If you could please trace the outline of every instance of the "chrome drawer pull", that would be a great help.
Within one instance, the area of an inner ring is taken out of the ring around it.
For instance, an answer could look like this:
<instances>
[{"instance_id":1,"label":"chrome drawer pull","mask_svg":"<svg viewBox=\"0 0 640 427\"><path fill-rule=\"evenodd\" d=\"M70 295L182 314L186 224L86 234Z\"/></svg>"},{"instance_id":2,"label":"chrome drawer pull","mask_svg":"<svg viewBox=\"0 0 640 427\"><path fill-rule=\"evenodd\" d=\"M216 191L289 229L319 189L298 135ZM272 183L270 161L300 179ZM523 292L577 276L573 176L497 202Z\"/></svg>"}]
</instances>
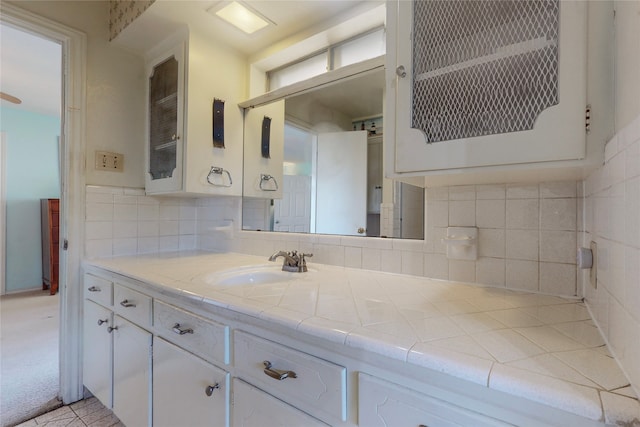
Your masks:
<instances>
[{"instance_id":1,"label":"chrome drawer pull","mask_svg":"<svg viewBox=\"0 0 640 427\"><path fill-rule=\"evenodd\" d=\"M105 323L108 323L108 319L102 320L103 319L99 319L97 322L98 325L100 326Z\"/></svg>"},{"instance_id":2,"label":"chrome drawer pull","mask_svg":"<svg viewBox=\"0 0 640 427\"><path fill-rule=\"evenodd\" d=\"M192 328L181 328L179 323L177 323L173 325L172 329L175 333L180 335L189 334L193 334L194 332Z\"/></svg>"},{"instance_id":3,"label":"chrome drawer pull","mask_svg":"<svg viewBox=\"0 0 640 427\"><path fill-rule=\"evenodd\" d=\"M220 387L219 383L215 383L212 387L212 385L207 386L205 389L205 394L210 397L216 389L220 389Z\"/></svg>"},{"instance_id":4,"label":"chrome drawer pull","mask_svg":"<svg viewBox=\"0 0 640 427\"><path fill-rule=\"evenodd\" d=\"M121 300L120 305L127 308L131 307L135 308L136 306L137 305L131 302L130 303L128 299L126 299L122 301Z\"/></svg>"},{"instance_id":5,"label":"chrome drawer pull","mask_svg":"<svg viewBox=\"0 0 640 427\"><path fill-rule=\"evenodd\" d=\"M296 372L282 370L272 369L272 365L270 361L264 361L263 363L265 367L264 372L267 375L275 379L279 380L283 380L287 378L297 378Z\"/></svg>"},{"instance_id":6,"label":"chrome drawer pull","mask_svg":"<svg viewBox=\"0 0 640 427\"><path fill-rule=\"evenodd\" d=\"M95 286L92 286L88 288L88 291L93 292L101 292L101 289Z\"/></svg>"},{"instance_id":7,"label":"chrome drawer pull","mask_svg":"<svg viewBox=\"0 0 640 427\"><path fill-rule=\"evenodd\" d=\"M108 333L112 333L111 332L118 329L118 327L116 326L114 327L108 327L107 329Z\"/></svg>"}]
</instances>

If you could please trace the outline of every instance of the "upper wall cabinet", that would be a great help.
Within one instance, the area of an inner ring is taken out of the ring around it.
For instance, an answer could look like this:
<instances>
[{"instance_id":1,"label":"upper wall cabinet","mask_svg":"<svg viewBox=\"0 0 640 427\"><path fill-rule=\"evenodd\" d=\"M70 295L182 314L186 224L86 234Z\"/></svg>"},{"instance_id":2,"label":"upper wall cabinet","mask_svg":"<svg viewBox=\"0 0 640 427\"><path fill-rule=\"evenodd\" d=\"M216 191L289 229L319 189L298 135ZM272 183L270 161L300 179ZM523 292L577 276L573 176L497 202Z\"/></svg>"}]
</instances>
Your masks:
<instances>
[{"instance_id":1,"label":"upper wall cabinet","mask_svg":"<svg viewBox=\"0 0 640 427\"><path fill-rule=\"evenodd\" d=\"M578 178L586 165L595 165L602 155L603 143L588 142L585 127L587 105L592 104L592 111L602 99L588 99L587 38L591 17L588 2L562 2L558 0L512 1L424 1L387 1L387 91L385 120L387 173L397 178L420 177L417 181L427 186L472 183L548 179L551 173L556 179ZM597 48L588 52L597 56L604 53ZM595 89L591 94L595 96L602 89Z\"/></svg>"},{"instance_id":2,"label":"upper wall cabinet","mask_svg":"<svg viewBox=\"0 0 640 427\"><path fill-rule=\"evenodd\" d=\"M239 197L242 193L243 120L242 110L236 106L245 94L245 64L243 59L212 41L201 38L197 33L185 31L166 40L147 53L148 98L148 125L145 174L146 193L152 194L232 195Z\"/></svg>"},{"instance_id":3,"label":"upper wall cabinet","mask_svg":"<svg viewBox=\"0 0 640 427\"><path fill-rule=\"evenodd\" d=\"M284 140L285 101L281 100L276 102L258 107L245 109L244 134L244 184L243 196L255 198L282 199L283 170Z\"/></svg>"}]
</instances>

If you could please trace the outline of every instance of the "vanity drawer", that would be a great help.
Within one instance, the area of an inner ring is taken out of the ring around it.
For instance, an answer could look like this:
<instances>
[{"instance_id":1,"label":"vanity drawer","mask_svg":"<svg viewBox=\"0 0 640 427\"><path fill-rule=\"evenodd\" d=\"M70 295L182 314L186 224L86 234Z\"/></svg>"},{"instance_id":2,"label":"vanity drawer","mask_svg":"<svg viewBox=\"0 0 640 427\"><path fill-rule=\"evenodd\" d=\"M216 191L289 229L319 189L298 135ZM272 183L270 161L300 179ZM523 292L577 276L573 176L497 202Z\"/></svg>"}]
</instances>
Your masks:
<instances>
[{"instance_id":1,"label":"vanity drawer","mask_svg":"<svg viewBox=\"0 0 640 427\"><path fill-rule=\"evenodd\" d=\"M146 295L123 286L116 283L114 286L114 308L117 313L128 320L142 327L149 328L151 323L152 298Z\"/></svg>"},{"instance_id":2,"label":"vanity drawer","mask_svg":"<svg viewBox=\"0 0 640 427\"><path fill-rule=\"evenodd\" d=\"M316 357L237 330L234 334L234 363L240 377L292 405L330 424L334 424L337 420L346 421L346 368ZM291 372L279 379L279 372Z\"/></svg>"},{"instance_id":3,"label":"vanity drawer","mask_svg":"<svg viewBox=\"0 0 640 427\"><path fill-rule=\"evenodd\" d=\"M189 351L210 362L229 364L229 327L225 325L209 320L165 303L154 300L154 326L157 335Z\"/></svg>"},{"instance_id":4,"label":"vanity drawer","mask_svg":"<svg viewBox=\"0 0 640 427\"><path fill-rule=\"evenodd\" d=\"M110 307L112 305L113 283L110 281L87 273L84 276L84 288L85 298L93 301L101 305Z\"/></svg>"}]
</instances>

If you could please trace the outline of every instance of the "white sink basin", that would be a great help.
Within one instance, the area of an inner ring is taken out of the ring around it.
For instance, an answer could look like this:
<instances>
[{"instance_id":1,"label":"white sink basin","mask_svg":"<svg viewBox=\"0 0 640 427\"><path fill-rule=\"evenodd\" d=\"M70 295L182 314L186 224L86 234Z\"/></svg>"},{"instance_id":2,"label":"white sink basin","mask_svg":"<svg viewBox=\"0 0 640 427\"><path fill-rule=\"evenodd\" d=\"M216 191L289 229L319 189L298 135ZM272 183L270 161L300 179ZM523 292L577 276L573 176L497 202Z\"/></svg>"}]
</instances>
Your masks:
<instances>
[{"instance_id":1,"label":"white sink basin","mask_svg":"<svg viewBox=\"0 0 640 427\"><path fill-rule=\"evenodd\" d=\"M300 273L285 272L281 270L281 265L275 265L273 266L259 266L243 267L225 271L205 277L205 281L213 285L226 286L266 284L284 282L295 279Z\"/></svg>"}]
</instances>

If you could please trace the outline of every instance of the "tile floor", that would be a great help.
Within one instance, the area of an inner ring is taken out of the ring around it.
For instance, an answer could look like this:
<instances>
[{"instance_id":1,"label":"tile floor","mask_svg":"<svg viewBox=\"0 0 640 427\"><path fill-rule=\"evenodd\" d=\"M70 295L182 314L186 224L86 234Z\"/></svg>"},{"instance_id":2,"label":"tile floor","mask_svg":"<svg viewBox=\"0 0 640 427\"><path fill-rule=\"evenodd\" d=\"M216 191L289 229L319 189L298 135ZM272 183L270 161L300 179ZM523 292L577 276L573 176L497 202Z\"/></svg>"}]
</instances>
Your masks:
<instances>
[{"instance_id":1,"label":"tile floor","mask_svg":"<svg viewBox=\"0 0 640 427\"><path fill-rule=\"evenodd\" d=\"M68 427L124 427L124 425L110 410L105 407L94 397L93 397L57 409L34 418L16 426L19 427L32 427L36 426L59 427L65 426Z\"/></svg>"}]
</instances>

